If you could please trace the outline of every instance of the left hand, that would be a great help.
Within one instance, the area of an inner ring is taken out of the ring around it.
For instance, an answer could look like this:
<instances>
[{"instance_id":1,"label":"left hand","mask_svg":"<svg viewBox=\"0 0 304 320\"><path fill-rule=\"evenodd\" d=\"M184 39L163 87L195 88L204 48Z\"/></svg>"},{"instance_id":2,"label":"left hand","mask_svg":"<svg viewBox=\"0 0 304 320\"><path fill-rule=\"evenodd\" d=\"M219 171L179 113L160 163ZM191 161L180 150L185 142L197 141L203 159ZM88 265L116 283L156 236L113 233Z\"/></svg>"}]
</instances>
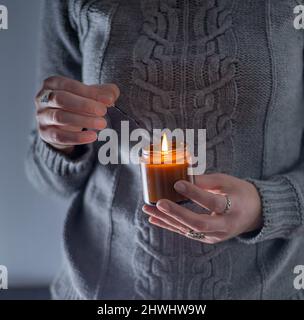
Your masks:
<instances>
[{"instance_id":1,"label":"left hand","mask_svg":"<svg viewBox=\"0 0 304 320\"><path fill-rule=\"evenodd\" d=\"M169 200L165 199L158 201L156 207L145 205L143 207L143 211L150 216L149 222L160 227L179 233L187 237L191 237L186 233L190 230L203 233L203 238L197 240L207 243L212 244L227 240L243 233L250 232L262 227L263 222L261 208L261 199L254 185L244 180L224 174L208 174L195 177L195 185L185 181L179 181L174 185L176 191L195 202L200 206L210 210L210 214L202 214L196 213L188 209ZM231 207L225 212L227 201L225 195L227 195L231 201Z\"/></svg>"}]
</instances>

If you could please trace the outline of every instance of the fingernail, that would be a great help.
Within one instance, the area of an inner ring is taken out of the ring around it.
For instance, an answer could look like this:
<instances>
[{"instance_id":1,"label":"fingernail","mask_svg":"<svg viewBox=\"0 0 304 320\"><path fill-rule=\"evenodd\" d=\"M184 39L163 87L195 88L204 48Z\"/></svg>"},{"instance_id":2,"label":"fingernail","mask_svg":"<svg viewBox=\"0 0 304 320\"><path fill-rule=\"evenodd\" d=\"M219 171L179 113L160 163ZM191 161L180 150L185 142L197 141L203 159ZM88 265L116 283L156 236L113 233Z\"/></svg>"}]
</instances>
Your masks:
<instances>
[{"instance_id":1,"label":"fingernail","mask_svg":"<svg viewBox=\"0 0 304 320\"><path fill-rule=\"evenodd\" d=\"M185 183L178 181L180 182L176 182L174 186L175 190L179 192L185 192L186 190L186 188Z\"/></svg>"},{"instance_id":2,"label":"fingernail","mask_svg":"<svg viewBox=\"0 0 304 320\"><path fill-rule=\"evenodd\" d=\"M167 202L161 200L159 201L158 201L156 205L157 207L158 208L165 211L169 211L170 208Z\"/></svg>"},{"instance_id":3,"label":"fingernail","mask_svg":"<svg viewBox=\"0 0 304 320\"><path fill-rule=\"evenodd\" d=\"M145 213L151 213L149 211L149 207L145 205L142 207L142 211Z\"/></svg>"},{"instance_id":4,"label":"fingernail","mask_svg":"<svg viewBox=\"0 0 304 320\"><path fill-rule=\"evenodd\" d=\"M113 104L114 100L112 95L102 95L104 96L100 96L100 100L103 102L106 102L108 104Z\"/></svg>"}]
</instances>

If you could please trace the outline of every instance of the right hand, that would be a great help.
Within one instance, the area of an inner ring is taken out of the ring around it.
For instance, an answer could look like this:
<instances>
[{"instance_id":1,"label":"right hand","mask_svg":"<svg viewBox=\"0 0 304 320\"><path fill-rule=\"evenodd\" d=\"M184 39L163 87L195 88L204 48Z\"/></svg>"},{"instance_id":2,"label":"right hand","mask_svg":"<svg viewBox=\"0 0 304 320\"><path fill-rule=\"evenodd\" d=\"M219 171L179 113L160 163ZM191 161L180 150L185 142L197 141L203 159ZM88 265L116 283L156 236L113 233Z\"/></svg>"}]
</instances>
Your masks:
<instances>
[{"instance_id":1,"label":"right hand","mask_svg":"<svg viewBox=\"0 0 304 320\"><path fill-rule=\"evenodd\" d=\"M97 140L97 134L95 130L101 130L108 126L104 117L107 112L107 108L112 106L118 98L120 94L119 88L115 84L93 85L86 85L78 81L59 76L52 76L44 81L42 88L38 93L35 100L36 107L36 116L38 124L38 129L41 139L55 148L65 153L71 153L76 145L80 145L92 143ZM52 91L49 97L49 102L46 104L41 102L41 97L47 89ZM84 127L88 130L83 131Z\"/></svg>"}]
</instances>

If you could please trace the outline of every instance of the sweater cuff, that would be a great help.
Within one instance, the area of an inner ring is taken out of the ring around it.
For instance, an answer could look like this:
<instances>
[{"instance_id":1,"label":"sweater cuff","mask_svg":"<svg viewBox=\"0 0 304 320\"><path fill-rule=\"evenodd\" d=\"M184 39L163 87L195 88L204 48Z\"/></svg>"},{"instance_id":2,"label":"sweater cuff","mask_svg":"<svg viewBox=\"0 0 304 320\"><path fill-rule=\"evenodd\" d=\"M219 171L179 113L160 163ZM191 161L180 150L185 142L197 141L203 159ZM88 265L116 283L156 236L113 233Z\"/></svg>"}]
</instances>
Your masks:
<instances>
[{"instance_id":1,"label":"sweater cuff","mask_svg":"<svg viewBox=\"0 0 304 320\"><path fill-rule=\"evenodd\" d=\"M293 231L302 224L301 213L301 205L297 189L287 176L280 176L270 180L264 181L251 179L247 179L247 181L253 184L257 189L260 195L262 204L263 225L261 229L256 231L240 235L236 238L241 242L248 244L254 244L263 241L278 238L285 238L289 236L292 231Z\"/></svg>"},{"instance_id":2,"label":"sweater cuff","mask_svg":"<svg viewBox=\"0 0 304 320\"><path fill-rule=\"evenodd\" d=\"M36 159L41 162L51 171L55 174L59 176L67 176L74 175L87 170L90 166L91 167L94 160L94 149L92 145L77 146L75 152L71 155L66 155L55 149L51 146L45 142L37 135L34 145L34 152Z\"/></svg>"}]
</instances>

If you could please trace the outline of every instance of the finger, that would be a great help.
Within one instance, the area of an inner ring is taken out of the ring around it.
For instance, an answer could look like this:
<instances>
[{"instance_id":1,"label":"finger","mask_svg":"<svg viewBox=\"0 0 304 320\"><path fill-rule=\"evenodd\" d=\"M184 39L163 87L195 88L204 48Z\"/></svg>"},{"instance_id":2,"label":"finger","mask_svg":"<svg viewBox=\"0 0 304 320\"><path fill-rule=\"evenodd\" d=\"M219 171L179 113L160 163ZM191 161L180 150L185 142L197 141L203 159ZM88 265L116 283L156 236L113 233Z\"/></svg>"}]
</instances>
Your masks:
<instances>
[{"instance_id":1,"label":"finger","mask_svg":"<svg viewBox=\"0 0 304 320\"><path fill-rule=\"evenodd\" d=\"M107 124L105 119L101 118L86 116L69 112L56 108L45 108L47 109L42 109L37 112L37 118L40 125L45 126L51 125L62 126L80 127L83 128L98 129L100 130L105 128ZM69 131L71 130L66 130Z\"/></svg>"},{"instance_id":2,"label":"finger","mask_svg":"<svg viewBox=\"0 0 304 320\"><path fill-rule=\"evenodd\" d=\"M99 117L103 116L107 113L107 109L105 104L86 98L78 96L72 93L64 91L55 90L51 92L49 98L48 107L59 108L64 110L86 115L88 114ZM39 111L44 106L41 104L39 96L38 97L36 102Z\"/></svg>"},{"instance_id":3,"label":"finger","mask_svg":"<svg viewBox=\"0 0 304 320\"><path fill-rule=\"evenodd\" d=\"M216 237L213 237L207 236L200 239L195 239L190 236L186 234L185 235L186 237L192 240L202 242L208 244L215 244L220 242L225 241L224 239Z\"/></svg>"},{"instance_id":4,"label":"finger","mask_svg":"<svg viewBox=\"0 0 304 320\"><path fill-rule=\"evenodd\" d=\"M163 199L157 202L157 208L164 213L168 215L181 223L194 230L200 232L208 232L221 231L226 232L226 222L224 216L218 215L214 216L210 216L206 214L198 214L169 200Z\"/></svg>"},{"instance_id":5,"label":"finger","mask_svg":"<svg viewBox=\"0 0 304 320\"><path fill-rule=\"evenodd\" d=\"M189 229L188 227L167 215L163 213L155 207L145 205L143 208L143 212L147 213L147 214L156 218L160 220L166 224L169 225L174 228L179 230L184 233L188 231Z\"/></svg>"},{"instance_id":6,"label":"finger","mask_svg":"<svg viewBox=\"0 0 304 320\"><path fill-rule=\"evenodd\" d=\"M41 138L48 143L53 144L66 146L70 146L87 144L92 143L97 140L97 136L96 132L92 131L71 132L69 131L63 130L58 127L52 126L44 127L40 126L39 131Z\"/></svg>"},{"instance_id":7,"label":"finger","mask_svg":"<svg viewBox=\"0 0 304 320\"><path fill-rule=\"evenodd\" d=\"M206 239L218 242L227 240L228 238L228 237L227 233L221 232L212 232L210 233L204 233L204 240L205 239ZM185 235L190 238L192 237L186 233ZM202 239L199 240L202 240L203 238Z\"/></svg>"},{"instance_id":8,"label":"finger","mask_svg":"<svg viewBox=\"0 0 304 320\"><path fill-rule=\"evenodd\" d=\"M183 232L183 233L187 233L191 228L190 228L171 217L159 210L155 207L145 205L144 207L143 205L143 212L144 212L154 218L158 219L174 228L179 230ZM221 234L224 235L227 233L223 232L211 232L205 231L208 235L212 236Z\"/></svg>"},{"instance_id":9,"label":"finger","mask_svg":"<svg viewBox=\"0 0 304 320\"><path fill-rule=\"evenodd\" d=\"M101 85L94 85L88 86L91 88L97 91L98 91L97 98L97 99L99 99L99 95L101 95L101 97L105 96L109 98L110 98L109 104L112 103L112 104L119 98L120 94L120 90L118 86L114 84L103 84Z\"/></svg>"},{"instance_id":10,"label":"finger","mask_svg":"<svg viewBox=\"0 0 304 320\"><path fill-rule=\"evenodd\" d=\"M182 235L192 240L194 240L202 242L209 244L213 244L221 242L227 240L227 237L225 233L214 233L208 234L204 237L200 239L195 239L193 238L185 232L184 232L179 229L175 228L158 218L153 216L149 218L149 222L154 225Z\"/></svg>"},{"instance_id":11,"label":"finger","mask_svg":"<svg viewBox=\"0 0 304 320\"><path fill-rule=\"evenodd\" d=\"M176 182L174 186L175 190L186 197L192 200L198 204L212 211L220 213L224 212L226 205L226 198L222 195L213 193L206 191L199 187L187 181L181 180Z\"/></svg>"},{"instance_id":12,"label":"finger","mask_svg":"<svg viewBox=\"0 0 304 320\"><path fill-rule=\"evenodd\" d=\"M120 94L119 89L115 84L91 85L87 85L79 81L59 76L53 76L45 80L43 84L43 89L67 91L74 94L97 101L102 102L109 106L110 106L116 101Z\"/></svg>"},{"instance_id":13,"label":"finger","mask_svg":"<svg viewBox=\"0 0 304 320\"><path fill-rule=\"evenodd\" d=\"M78 132L79 132L83 131L83 127L66 126L64 128L65 131Z\"/></svg>"},{"instance_id":14,"label":"finger","mask_svg":"<svg viewBox=\"0 0 304 320\"><path fill-rule=\"evenodd\" d=\"M175 228L159 219L154 217L149 217L149 221L150 223L155 225L161 227L170 231L176 232L176 233L184 235L184 233L180 230L176 228Z\"/></svg>"}]
</instances>

